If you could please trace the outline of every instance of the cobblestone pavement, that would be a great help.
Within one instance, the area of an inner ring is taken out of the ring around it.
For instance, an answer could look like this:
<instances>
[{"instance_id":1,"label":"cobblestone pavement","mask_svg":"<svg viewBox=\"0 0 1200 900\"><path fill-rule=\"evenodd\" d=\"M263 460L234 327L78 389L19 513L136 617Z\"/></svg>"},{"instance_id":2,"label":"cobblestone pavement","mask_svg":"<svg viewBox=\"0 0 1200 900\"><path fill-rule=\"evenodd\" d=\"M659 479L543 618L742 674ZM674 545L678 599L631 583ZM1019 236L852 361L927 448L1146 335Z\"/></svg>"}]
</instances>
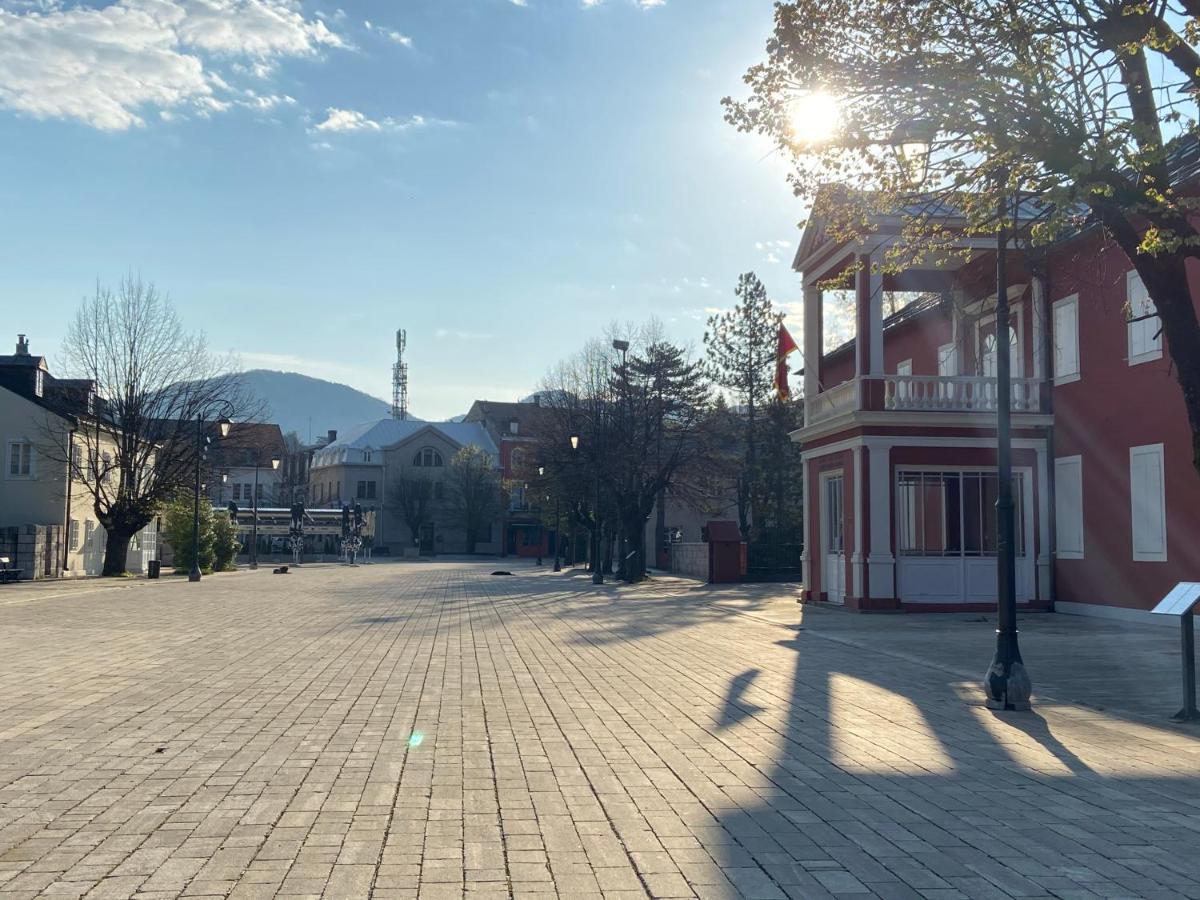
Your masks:
<instances>
[{"instance_id":1,"label":"cobblestone pavement","mask_svg":"<svg viewBox=\"0 0 1200 900\"><path fill-rule=\"evenodd\" d=\"M547 894L571 897L1200 897L1200 739L1068 704L1042 703L1034 714L991 714L980 705L978 688L948 672L700 601L680 583L596 589L583 577L520 568L516 577L490 577L494 564L412 563L355 568L319 567L275 577L266 569L204 580L0 591L0 897L502 897Z\"/></svg>"}]
</instances>

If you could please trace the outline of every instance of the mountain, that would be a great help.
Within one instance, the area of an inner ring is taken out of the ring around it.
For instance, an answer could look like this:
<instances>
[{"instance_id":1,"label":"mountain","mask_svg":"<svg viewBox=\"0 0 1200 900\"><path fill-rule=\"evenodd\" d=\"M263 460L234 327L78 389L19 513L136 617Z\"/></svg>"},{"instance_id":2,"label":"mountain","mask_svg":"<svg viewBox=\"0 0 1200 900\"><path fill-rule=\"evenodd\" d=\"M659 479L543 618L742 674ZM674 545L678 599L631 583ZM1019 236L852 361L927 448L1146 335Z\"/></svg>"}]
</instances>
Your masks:
<instances>
[{"instance_id":1,"label":"mountain","mask_svg":"<svg viewBox=\"0 0 1200 900\"><path fill-rule=\"evenodd\" d=\"M296 373L257 369L241 373L246 389L265 403L264 421L278 423L284 434L294 430L304 442L323 436L332 428L343 434L353 426L391 416L389 403L348 386Z\"/></svg>"}]
</instances>

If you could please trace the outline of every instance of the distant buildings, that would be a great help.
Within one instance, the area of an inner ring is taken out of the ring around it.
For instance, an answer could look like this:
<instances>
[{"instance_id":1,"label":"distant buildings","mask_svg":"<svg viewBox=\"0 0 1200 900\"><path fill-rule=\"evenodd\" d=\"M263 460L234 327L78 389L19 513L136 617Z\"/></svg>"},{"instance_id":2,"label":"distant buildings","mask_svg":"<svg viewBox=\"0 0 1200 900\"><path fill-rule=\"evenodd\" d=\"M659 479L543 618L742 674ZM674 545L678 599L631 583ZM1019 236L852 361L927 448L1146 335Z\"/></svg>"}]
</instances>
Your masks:
<instances>
[{"instance_id":1,"label":"distant buildings","mask_svg":"<svg viewBox=\"0 0 1200 900\"><path fill-rule=\"evenodd\" d=\"M31 354L25 335L19 335L14 354L0 356L0 447L3 453L3 471L0 477L0 555L9 557L25 579L99 574L103 564L107 535L97 520L91 496L80 476L88 470L83 443L75 438L76 429L102 413L94 382L52 377L44 357ZM152 524L133 539L127 561L129 571L142 571L155 552L156 532ZM97 451L102 455L115 451L115 443L106 445L102 429ZM67 466L68 451L73 464Z\"/></svg>"},{"instance_id":2,"label":"distant buildings","mask_svg":"<svg viewBox=\"0 0 1200 900\"><path fill-rule=\"evenodd\" d=\"M319 508L358 504L365 510L377 511L375 547L387 549L392 556L402 556L407 548L418 549L423 554L468 552L466 531L454 510L448 467L455 454L465 446L478 446L494 460L498 475L500 471L500 450L486 428L478 422L452 422L430 423L408 420L385 419L353 428L346 435L313 452L309 480L309 506ZM416 534L408 522L415 517L406 515L401 495L405 485L417 480L429 482ZM475 550L480 553L502 552L502 519L498 517L478 540Z\"/></svg>"},{"instance_id":3,"label":"distant buildings","mask_svg":"<svg viewBox=\"0 0 1200 900\"><path fill-rule=\"evenodd\" d=\"M213 440L209 447L206 467L208 471L207 493L214 505L223 507L229 502L236 503L240 509L251 509L257 503L258 507L286 506L291 504L290 491L292 485L285 477L294 470L294 464L284 470L284 462L288 460L288 453L280 427L273 423L242 423L234 422L227 437ZM277 470L272 465L272 458L281 460Z\"/></svg>"}]
</instances>

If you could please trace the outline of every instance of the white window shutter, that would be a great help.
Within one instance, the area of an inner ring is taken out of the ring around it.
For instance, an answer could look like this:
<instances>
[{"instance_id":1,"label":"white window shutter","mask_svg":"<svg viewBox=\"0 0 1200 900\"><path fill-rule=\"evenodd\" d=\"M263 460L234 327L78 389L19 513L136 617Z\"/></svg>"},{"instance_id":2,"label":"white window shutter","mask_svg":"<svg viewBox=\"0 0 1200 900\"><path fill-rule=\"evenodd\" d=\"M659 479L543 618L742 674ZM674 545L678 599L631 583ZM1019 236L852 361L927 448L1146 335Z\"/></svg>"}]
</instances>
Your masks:
<instances>
[{"instance_id":1,"label":"white window shutter","mask_svg":"<svg viewBox=\"0 0 1200 900\"><path fill-rule=\"evenodd\" d=\"M1165 562L1167 557L1165 510L1165 473L1163 444L1156 444L1130 448L1130 461L1131 520L1133 559L1137 561L1152 561Z\"/></svg>"},{"instance_id":2,"label":"white window shutter","mask_svg":"<svg viewBox=\"0 0 1200 900\"><path fill-rule=\"evenodd\" d=\"M1078 298L1074 296L1056 302L1053 309L1054 363L1054 373L1055 383L1064 383L1078 379L1080 372L1078 325Z\"/></svg>"},{"instance_id":3,"label":"white window shutter","mask_svg":"<svg viewBox=\"0 0 1200 900\"><path fill-rule=\"evenodd\" d=\"M1055 516L1056 556L1065 559L1084 559L1083 497L1081 456L1073 456L1055 459Z\"/></svg>"}]
</instances>

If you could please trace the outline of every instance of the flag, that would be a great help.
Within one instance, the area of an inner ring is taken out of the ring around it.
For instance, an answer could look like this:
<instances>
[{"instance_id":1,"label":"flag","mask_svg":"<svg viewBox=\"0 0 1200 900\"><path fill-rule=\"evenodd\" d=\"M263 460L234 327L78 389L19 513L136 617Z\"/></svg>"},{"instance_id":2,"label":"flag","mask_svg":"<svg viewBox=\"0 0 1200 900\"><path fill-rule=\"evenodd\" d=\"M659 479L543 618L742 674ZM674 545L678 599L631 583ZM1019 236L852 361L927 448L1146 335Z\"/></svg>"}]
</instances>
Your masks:
<instances>
[{"instance_id":1,"label":"flag","mask_svg":"<svg viewBox=\"0 0 1200 900\"><path fill-rule=\"evenodd\" d=\"M798 352L799 348L785 326L781 323L779 328L776 357L776 369L774 385L780 399L785 400L789 399L790 394L787 358L792 352Z\"/></svg>"}]
</instances>

